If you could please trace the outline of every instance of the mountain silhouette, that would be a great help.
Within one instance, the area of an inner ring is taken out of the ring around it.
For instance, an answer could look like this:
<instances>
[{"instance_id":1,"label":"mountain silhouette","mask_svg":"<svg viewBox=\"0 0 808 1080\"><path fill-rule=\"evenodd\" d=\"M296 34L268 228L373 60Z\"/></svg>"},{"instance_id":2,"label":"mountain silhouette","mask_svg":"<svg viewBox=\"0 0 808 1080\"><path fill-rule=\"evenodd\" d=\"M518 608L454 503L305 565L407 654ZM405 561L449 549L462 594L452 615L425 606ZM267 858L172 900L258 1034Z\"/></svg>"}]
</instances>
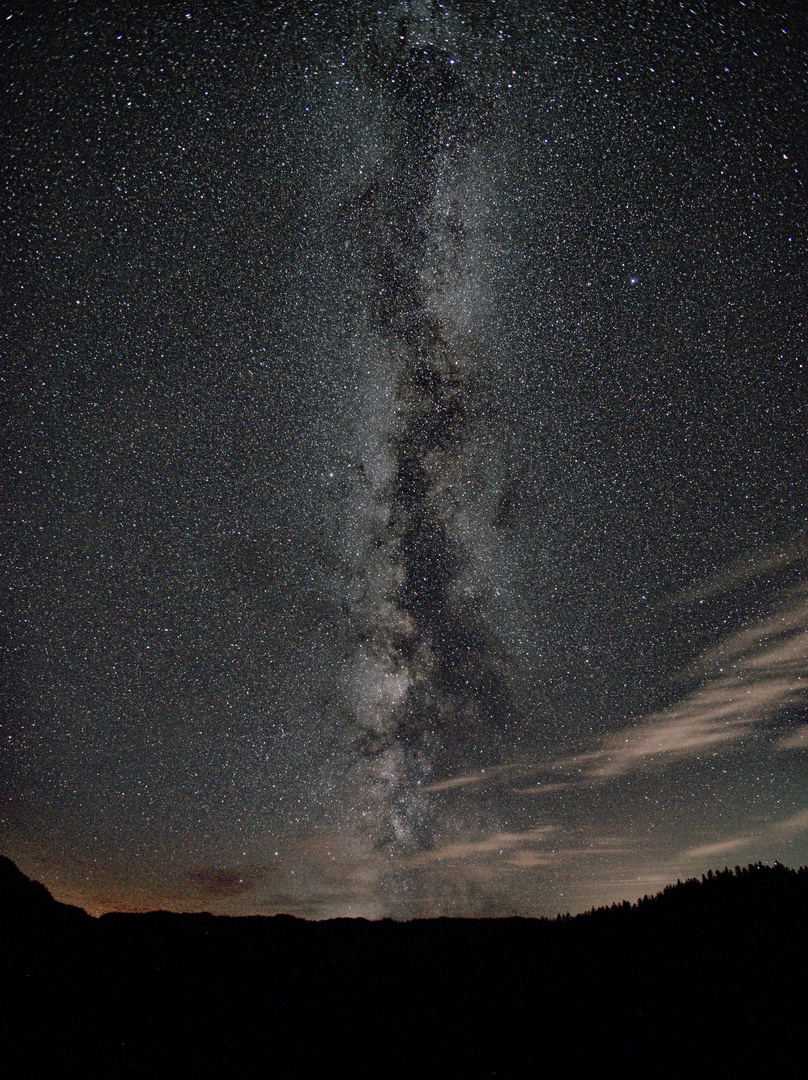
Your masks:
<instances>
[{"instance_id":1,"label":"mountain silhouette","mask_svg":"<svg viewBox=\"0 0 808 1080\"><path fill-rule=\"evenodd\" d=\"M555 919L422 920L406 923L341 920L313 923L286 916L230 918L201 914L109 914L97 919L54 900L43 886L26 878L9 859L0 859L0 925L3 971L0 1005L7 1024L0 1067L10 1077L53 1075L306 1077L326 1069L355 1075L540 1076L549 1070L627 1076L804 1076L808 1043L804 1014L808 991L808 870L755 864L675 884L654 897Z\"/></svg>"}]
</instances>

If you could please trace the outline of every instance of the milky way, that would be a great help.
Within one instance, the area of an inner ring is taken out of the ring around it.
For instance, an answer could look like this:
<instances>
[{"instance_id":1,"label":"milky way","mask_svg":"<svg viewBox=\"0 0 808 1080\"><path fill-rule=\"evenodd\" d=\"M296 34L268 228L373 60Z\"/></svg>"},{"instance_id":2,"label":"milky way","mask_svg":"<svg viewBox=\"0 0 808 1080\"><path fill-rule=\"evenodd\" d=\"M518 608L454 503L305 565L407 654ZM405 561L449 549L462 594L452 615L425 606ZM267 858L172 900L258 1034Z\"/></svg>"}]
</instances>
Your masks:
<instances>
[{"instance_id":1,"label":"milky way","mask_svg":"<svg viewBox=\"0 0 808 1080\"><path fill-rule=\"evenodd\" d=\"M446 24L453 21L427 9L393 13L368 32L386 38L377 47L382 59L372 74L382 91L393 143L362 189L343 207L357 324L357 364L365 367L373 392L365 417L373 429L370 446L357 448L362 503L355 508L361 531L355 556L355 592L350 601L351 632L357 643L345 674L347 705L358 726L355 747L362 760L359 801L367 800L368 823L378 844L389 842L406 852L433 846L431 809L422 787L436 772L479 764L479 729L484 726L487 755L496 755L496 742L507 734L509 692L489 653L490 630L476 610L473 586L468 581L470 533L463 527L474 501L473 451L487 420L478 384L485 378L485 360L474 337L480 283L475 278L475 245L486 194L476 132L475 97L468 91Z\"/></svg>"},{"instance_id":2,"label":"milky way","mask_svg":"<svg viewBox=\"0 0 808 1080\"><path fill-rule=\"evenodd\" d=\"M50 17L19 11L5 21L7 146L2 175L8 296L2 322L8 446L2 514L7 541L3 851L61 895L98 911L119 905L329 915L548 914L634 896L723 862L808 859L805 556L805 28L788 8L715 10L404 2L280 6L264 14L240 3L220 15L172 5L134 15L55 4Z\"/></svg>"}]
</instances>

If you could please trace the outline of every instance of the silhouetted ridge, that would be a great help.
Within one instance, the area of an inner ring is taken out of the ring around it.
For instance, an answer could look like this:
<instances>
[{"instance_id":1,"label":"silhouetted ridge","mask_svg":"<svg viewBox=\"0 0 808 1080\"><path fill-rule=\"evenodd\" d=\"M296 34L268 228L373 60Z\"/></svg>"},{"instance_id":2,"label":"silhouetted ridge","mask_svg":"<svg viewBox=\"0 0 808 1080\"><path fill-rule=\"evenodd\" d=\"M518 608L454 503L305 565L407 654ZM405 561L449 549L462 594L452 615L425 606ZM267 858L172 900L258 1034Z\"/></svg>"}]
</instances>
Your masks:
<instances>
[{"instance_id":1,"label":"silhouetted ridge","mask_svg":"<svg viewBox=\"0 0 808 1080\"><path fill-rule=\"evenodd\" d=\"M808 866L793 870L777 862L771 866L758 862L744 867L736 866L733 871L727 867L720 871L711 871L699 878L691 878L668 885L659 893L651 896L646 895L633 904L626 901L595 909L576 916L558 915L556 921L601 919L613 913L633 913L634 918L652 911L658 914L689 911L692 916L701 917L719 906L732 908L742 905L748 911L772 904L778 906L786 905L789 911L808 902Z\"/></svg>"},{"instance_id":2,"label":"silhouetted ridge","mask_svg":"<svg viewBox=\"0 0 808 1080\"><path fill-rule=\"evenodd\" d=\"M470 1075L521 1075L527 1059L541 1072L556 1064L567 1070L662 1077L765 1075L798 1077L808 1046L803 1004L808 998L808 870L756 864L677 883L653 897L556 919L441 919L410 922L343 920L314 923L288 917L221 918L206 914L114 914L77 920L6 860L0 865L4 971L1 1004L11 1035L6 1054L16 1054L24 1065L8 1075L63 1074L71 1063L85 1076L231 1075L301 1077L343 1061L353 1076L423 1074ZM33 916L16 922L4 914L22 910Z\"/></svg>"},{"instance_id":3,"label":"silhouetted ridge","mask_svg":"<svg viewBox=\"0 0 808 1080\"><path fill-rule=\"evenodd\" d=\"M66 921L73 923L91 921L83 909L56 901L45 886L22 873L13 861L0 855L0 923L3 935L8 934L11 928L30 923L41 930L50 925L60 925Z\"/></svg>"},{"instance_id":4,"label":"silhouetted ridge","mask_svg":"<svg viewBox=\"0 0 808 1080\"><path fill-rule=\"evenodd\" d=\"M45 886L38 882L33 881L21 872L13 861L6 857L0 855L0 914L4 917L22 912L36 912L44 914L55 902Z\"/></svg>"}]
</instances>

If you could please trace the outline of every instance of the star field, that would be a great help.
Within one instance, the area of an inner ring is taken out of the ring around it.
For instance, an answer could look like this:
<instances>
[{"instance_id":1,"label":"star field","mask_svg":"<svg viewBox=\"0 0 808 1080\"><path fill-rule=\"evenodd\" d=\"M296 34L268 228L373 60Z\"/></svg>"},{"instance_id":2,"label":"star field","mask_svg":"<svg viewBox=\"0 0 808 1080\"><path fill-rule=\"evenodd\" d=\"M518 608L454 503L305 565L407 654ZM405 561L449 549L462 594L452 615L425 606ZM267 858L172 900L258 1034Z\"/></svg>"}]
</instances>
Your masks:
<instances>
[{"instance_id":1,"label":"star field","mask_svg":"<svg viewBox=\"0 0 808 1080\"><path fill-rule=\"evenodd\" d=\"M794 5L629 5L623 7L413 3L182 7L136 12L65 3L3 12L3 197L4 665L2 851L61 896L95 911L130 907L380 917L554 913L629 898L725 863L808 861L806 521L806 29Z\"/></svg>"}]
</instances>

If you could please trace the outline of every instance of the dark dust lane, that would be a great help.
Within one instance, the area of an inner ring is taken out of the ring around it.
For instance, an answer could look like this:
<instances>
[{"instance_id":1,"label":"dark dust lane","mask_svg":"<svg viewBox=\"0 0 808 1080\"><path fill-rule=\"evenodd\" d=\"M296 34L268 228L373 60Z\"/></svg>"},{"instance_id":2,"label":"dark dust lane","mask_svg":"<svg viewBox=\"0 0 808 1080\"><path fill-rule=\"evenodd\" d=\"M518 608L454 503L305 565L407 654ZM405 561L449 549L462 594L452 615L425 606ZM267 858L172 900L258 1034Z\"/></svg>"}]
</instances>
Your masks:
<instances>
[{"instance_id":1,"label":"dark dust lane","mask_svg":"<svg viewBox=\"0 0 808 1080\"><path fill-rule=\"evenodd\" d=\"M468 319L466 293L475 287L468 240L468 194L480 103L466 85L461 62L432 38L440 38L440 17L419 21L404 14L393 25L392 44L384 63L378 58L373 74L388 110L393 143L369 185L345 206L357 315L368 327L367 353L377 362L383 356L390 405L388 423L376 452L386 459L382 477L373 492L372 522L357 572L362 588L351 614L358 646L347 675L349 699L359 731L355 740L360 799L376 844L408 853L433 846L433 811L422 787L435 776L497 760L509 714L508 689L491 662L491 634L457 585L469 561L468 543L456 526L474 482L469 463L481 430L488 422L477 387L479 358L464 324ZM362 467L364 478L379 469Z\"/></svg>"}]
</instances>

